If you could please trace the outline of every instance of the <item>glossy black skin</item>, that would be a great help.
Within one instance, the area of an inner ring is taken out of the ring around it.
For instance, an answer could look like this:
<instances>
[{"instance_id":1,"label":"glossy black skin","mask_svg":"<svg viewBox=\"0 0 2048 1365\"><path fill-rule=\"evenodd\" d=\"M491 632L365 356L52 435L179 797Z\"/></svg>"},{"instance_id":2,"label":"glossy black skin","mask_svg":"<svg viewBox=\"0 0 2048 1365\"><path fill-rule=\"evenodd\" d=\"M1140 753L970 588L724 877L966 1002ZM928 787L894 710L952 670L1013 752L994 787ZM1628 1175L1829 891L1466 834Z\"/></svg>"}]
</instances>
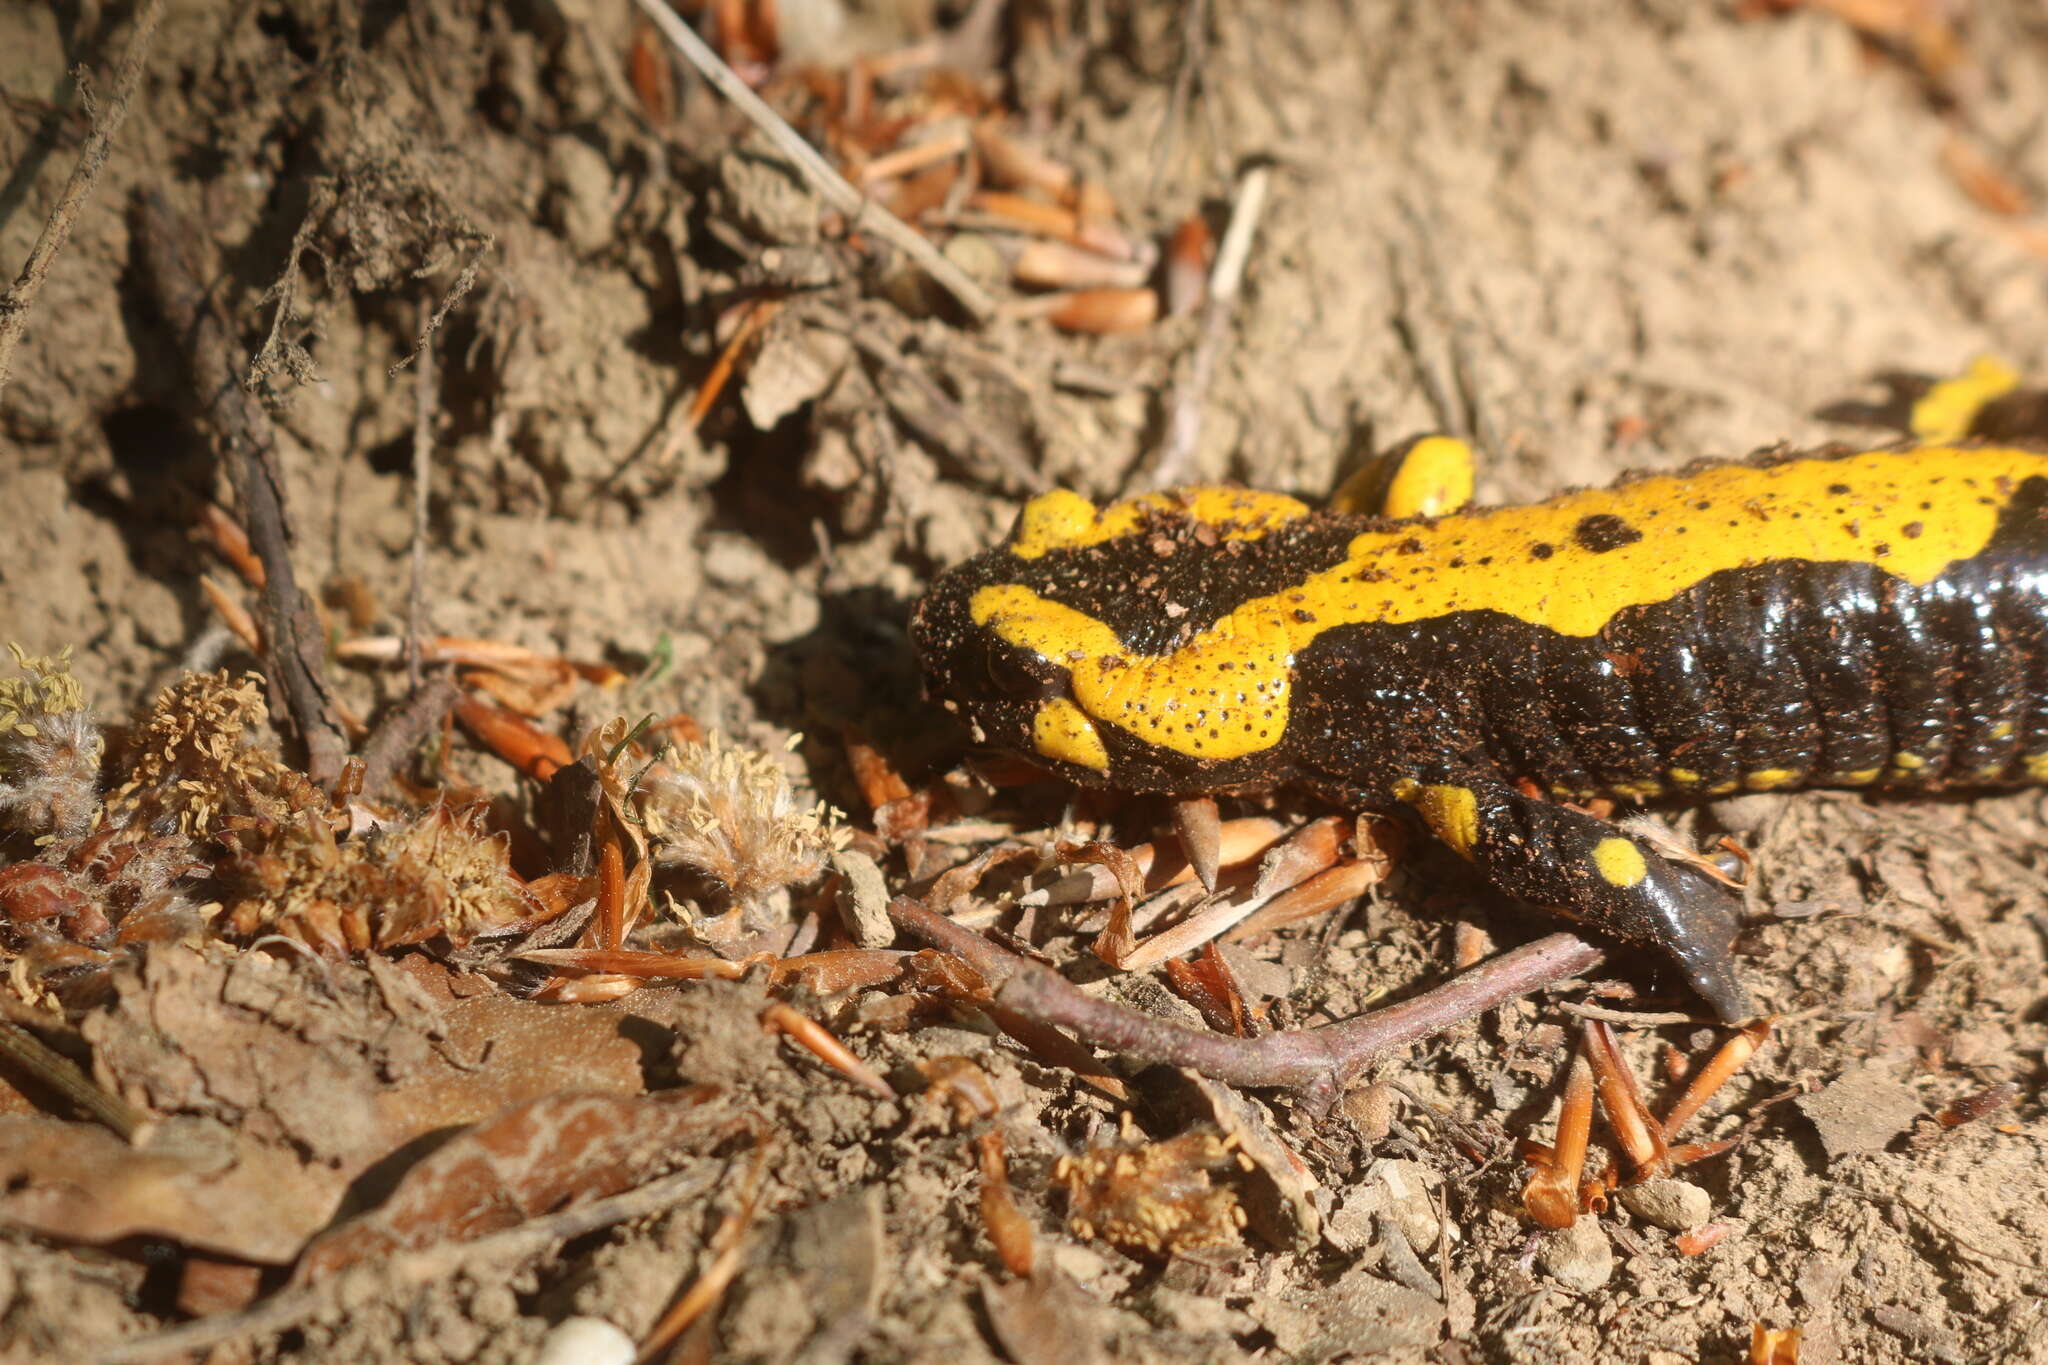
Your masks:
<instances>
[{"instance_id":1,"label":"glossy black skin","mask_svg":"<svg viewBox=\"0 0 2048 1365\"><path fill-rule=\"evenodd\" d=\"M1874 785L1910 790L2034 781L2021 759L2048 752L2048 480L2028 479L2014 494L1987 549L1918 588L1871 565L1783 560L1716 573L1666 601L1624 609L1593 638L1565 636L1496 611L1457 612L1417 623L1346 625L1327 630L1296 657L1293 710L1275 748L1222 763L1203 763L1102 725L1115 787L1188 794L1301 781L1352 807L1386 807L1401 782L1452 785L1474 793L1479 833L1465 854L1500 891L1566 912L1596 932L1667 952L1725 1018L1751 1012L1729 952L1740 909L1734 893L1635 835L1650 874L1635 887L1613 887L1594 872L1591 850L1625 830L1516 787L1526 777L1563 800L1655 790L1685 800L1775 769L1774 788L1848 783L1860 770L1881 769ZM1104 621L1134 650L1159 654L1245 600L1269 594L1339 560L1368 519L1319 514L1252 541L1218 542L1211 529L1166 516L1145 534L1023 561L995 550L944 574L920 607L912 631L934 695L950 700L994 744L1034 758L1029 722L1038 703L1065 690L1065 669L988 636L968 621L966 603L984 584L1023 583ZM1103 783L1102 773L1049 762L1079 782ZM1889 766L1901 752L1924 760L1910 772ZM1673 767L1698 776L1675 785Z\"/></svg>"}]
</instances>

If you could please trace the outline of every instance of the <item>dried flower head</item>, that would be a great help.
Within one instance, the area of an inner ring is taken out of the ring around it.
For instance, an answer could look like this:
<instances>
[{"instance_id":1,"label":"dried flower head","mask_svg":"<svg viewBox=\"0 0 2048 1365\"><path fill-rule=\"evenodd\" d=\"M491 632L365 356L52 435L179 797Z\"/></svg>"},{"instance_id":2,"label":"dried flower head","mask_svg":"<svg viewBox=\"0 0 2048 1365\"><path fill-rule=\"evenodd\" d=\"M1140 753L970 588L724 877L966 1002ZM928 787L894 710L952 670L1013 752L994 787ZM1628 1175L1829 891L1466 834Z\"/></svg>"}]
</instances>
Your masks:
<instances>
[{"instance_id":1,"label":"dried flower head","mask_svg":"<svg viewBox=\"0 0 2048 1365\"><path fill-rule=\"evenodd\" d=\"M319 798L308 781L271 752L246 742L245 735L268 718L260 681L253 673L236 680L220 672L188 675L160 693L132 737L130 765L123 783L107 802L113 813L126 817L141 814L153 824L174 819L176 828L196 838L216 837L237 822L284 822Z\"/></svg>"},{"instance_id":2,"label":"dried flower head","mask_svg":"<svg viewBox=\"0 0 2048 1365\"><path fill-rule=\"evenodd\" d=\"M438 804L413 821L386 826L361 839L339 842L328 818L312 811L277 832L259 851L235 854L220 870L228 911L223 923L229 933L245 938L268 932L286 934L330 955L387 949L443 936L459 947L488 930L517 927L545 916L541 903L510 869L506 836L485 832L479 811L459 812Z\"/></svg>"},{"instance_id":3,"label":"dried flower head","mask_svg":"<svg viewBox=\"0 0 2048 1365\"><path fill-rule=\"evenodd\" d=\"M1212 1185L1210 1172L1251 1165L1236 1148L1235 1140L1202 1130L1157 1142L1136 1141L1128 1128L1123 1141L1059 1160L1053 1176L1067 1189L1070 1228L1079 1238L1106 1240L1136 1254L1162 1258L1234 1243L1247 1218L1231 1187Z\"/></svg>"},{"instance_id":4,"label":"dried flower head","mask_svg":"<svg viewBox=\"0 0 2048 1365\"><path fill-rule=\"evenodd\" d=\"M98 780L103 745L99 730L85 704L82 689L70 672L69 647L54 658L31 656L14 643L7 645L23 677L0 679L0 826L30 833L43 842L83 834L90 826L98 807Z\"/></svg>"},{"instance_id":5,"label":"dried flower head","mask_svg":"<svg viewBox=\"0 0 2048 1365\"><path fill-rule=\"evenodd\" d=\"M686 865L723 884L742 907L775 889L817 878L831 854L844 847L851 835L840 823L842 813L823 802L801 806L782 768L771 756L755 749L730 746L715 732L701 742L671 747L640 779L633 796L658 861Z\"/></svg>"}]
</instances>

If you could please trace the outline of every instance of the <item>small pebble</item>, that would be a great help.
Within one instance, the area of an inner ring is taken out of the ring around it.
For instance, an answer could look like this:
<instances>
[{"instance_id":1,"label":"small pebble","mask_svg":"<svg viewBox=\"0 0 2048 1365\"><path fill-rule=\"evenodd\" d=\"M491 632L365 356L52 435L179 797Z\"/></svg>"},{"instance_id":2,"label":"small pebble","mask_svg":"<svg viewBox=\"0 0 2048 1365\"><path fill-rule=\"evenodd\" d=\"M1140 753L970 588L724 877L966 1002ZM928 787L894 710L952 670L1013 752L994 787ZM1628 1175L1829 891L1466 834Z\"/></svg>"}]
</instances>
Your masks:
<instances>
[{"instance_id":1,"label":"small pebble","mask_svg":"<svg viewBox=\"0 0 2048 1365\"><path fill-rule=\"evenodd\" d=\"M1618 1202L1633 1215L1655 1226L1676 1232L1690 1231L1705 1224L1712 1215L1711 1199L1705 1190L1688 1182L1675 1179L1657 1179L1622 1188L1617 1195Z\"/></svg>"},{"instance_id":2,"label":"small pebble","mask_svg":"<svg viewBox=\"0 0 2048 1365\"><path fill-rule=\"evenodd\" d=\"M1552 1233L1544 1243L1538 1259L1543 1270L1568 1288L1587 1293L1604 1285L1613 1272L1615 1259L1605 1232L1594 1217L1579 1217L1572 1226Z\"/></svg>"},{"instance_id":3,"label":"small pebble","mask_svg":"<svg viewBox=\"0 0 2048 1365\"><path fill-rule=\"evenodd\" d=\"M535 1365L631 1365L637 1354L635 1343L619 1328L607 1320L584 1316L574 1316L563 1319L546 1333L534 1358Z\"/></svg>"}]
</instances>

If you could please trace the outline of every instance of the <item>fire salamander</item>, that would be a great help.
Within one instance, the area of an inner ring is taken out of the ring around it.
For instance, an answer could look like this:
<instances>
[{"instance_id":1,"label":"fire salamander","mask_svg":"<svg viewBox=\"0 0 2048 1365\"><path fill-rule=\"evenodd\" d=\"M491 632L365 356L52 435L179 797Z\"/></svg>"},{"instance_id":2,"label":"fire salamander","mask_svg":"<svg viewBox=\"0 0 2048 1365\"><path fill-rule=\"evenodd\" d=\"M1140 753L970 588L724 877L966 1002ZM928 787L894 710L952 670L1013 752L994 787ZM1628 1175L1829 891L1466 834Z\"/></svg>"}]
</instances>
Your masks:
<instances>
[{"instance_id":1,"label":"fire salamander","mask_svg":"<svg viewBox=\"0 0 2048 1365\"><path fill-rule=\"evenodd\" d=\"M1028 755L1079 783L1187 795L1301 782L1355 808L1406 805L1501 892L1554 909L1615 940L1650 945L1673 957L1705 1000L1731 1021L1753 1012L1730 953L1740 906L1733 892L1667 847L1571 805L1600 795L1634 801L1823 786L1911 789L2048 782L2048 452L1990 445L1770 454L1564 494L1536 504L1397 518L1312 509L1291 497L1224 487L1188 488L1098 507L1064 490L1031 500L1003 544L941 575L917 610L912 635L932 690L990 743ZM1433 504L1399 491L1380 505L1405 512Z\"/></svg>"}]
</instances>

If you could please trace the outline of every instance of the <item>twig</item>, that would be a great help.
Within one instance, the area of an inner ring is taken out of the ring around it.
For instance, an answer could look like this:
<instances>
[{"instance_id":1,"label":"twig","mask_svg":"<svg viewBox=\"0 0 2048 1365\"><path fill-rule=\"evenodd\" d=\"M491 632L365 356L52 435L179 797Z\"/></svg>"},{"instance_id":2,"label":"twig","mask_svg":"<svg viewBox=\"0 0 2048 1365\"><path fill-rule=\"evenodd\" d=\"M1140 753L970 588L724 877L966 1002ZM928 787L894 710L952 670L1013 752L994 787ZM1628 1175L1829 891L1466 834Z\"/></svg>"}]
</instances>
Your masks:
<instances>
[{"instance_id":1,"label":"twig","mask_svg":"<svg viewBox=\"0 0 2048 1365\"><path fill-rule=\"evenodd\" d=\"M773 1140L765 1138L757 1143L737 1208L728 1211L710 1242L711 1259L694 1284L679 1298L649 1332L638 1353L638 1361L650 1362L715 1305L738 1271L750 1240L746 1235L758 1209Z\"/></svg>"},{"instance_id":2,"label":"twig","mask_svg":"<svg viewBox=\"0 0 2048 1365\"><path fill-rule=\"evenodd\" d=\"M346 734L324 676L324 644L308 597L298 588L291 563L283 481L268 417L241 388L229 362L231 338L186 251L189 244L204 240L199 230L152 190L138 198L137 240L161 313L184 344L195 381L239 501L250 540L267 573L262 599L267 674L307 749L307 774L316 785L327 787L338 777L348 749Z\"/></svg>"},{"instance_id":3,"label":"twig","mask_svg":"<svg viewBox=\"0 0 2048 1365\"><path fill-rule=\"evenodd\" d=\"M1086 994L1053 971L1031 965L1015 972L997 993L997 1004L1032 1019L1073 1029L1082 1039L1137 1061L1182 1066L1230 1085L1300 1089L1319 1099L1333 1099L1352 1078L1396 1047L1412 1043L1553 982L1586 971L1603 960L1602 950L1572 935L1555 933L1483 963L1408 1001L1321 1027L1248 1038L1201 1032Z\"/></svg>"},{"instance_id":4,"label":"twig","mask_svg":"<svg viewBox=\"0 0 2048 1365\"><path fill-rule=\"evenodd\" d=\"M50 1048L26 1028L9 1021L0 1021L0 1051L39 1081L51 1087L130 1144L138 1146L145 1142L155 1123L150 1116L94 1083L74 1062Z\"/></svg>"},{"instance_id":5,"label":"twig","mask_svg":"<svg viewBox=\"0 0 2048 1365\"><path fill-rule=\"evenodd\" d=\"M384 794L400 764L419 746L455 705L460 690L446 674L424 680L381 720L361 746L360 756L364 764L362 792L372 798Z\"/></svg>"},{"instance_id":6,"label":"twig","mask_svg":"<svg viewBox=\"0 0 2048 1365\"><path fill-rule=\"evenodd\" d=\"M647 17L701 74L784 152L816 193L846 217L849 226L866 229L900 249L961 304L978 324L988 322L997 311L994 300L929 240L845 180L815 148L773 110L678 16L666 0L635 0Z\"/></svg>"},{"instance_id":7,"label":"twig","mask_svg":"<svg viewBox=\"0 0 2048 1365\"><path fill-rule=\"evenodd\" d=\"M1180 59L1159 134L1156 138L1145 193L1146 202L1154 199L1168 162L1172 155L1194 82L1207 60L1209 0L1183 0Z\"/></svg>"},{"instance_id":8,"label":"twig","mask_svg":"<svg viewBox=\"0 0 2048 1365\"><path fill-rule=\"evenodd\" d=\"M0 392L4 392L14 352L27 327L28 318L49 271L63 247L110 154L112 138L123 123L140 81L148 50L163 9L163 0L144 0L120 63L112 100L94 116L78 162L14 284L0 298Z\"/></svg>"},{"instance_id":9,"label":"twig","mask_svg":"<svg viewBox=\"0 0 2048 1365\"><path fill-rule=\"evenodd\" d=\"M1578 1002L1560 1002L1559 1009L1585 1020L1593 1020L1625 1027L1656 1027L1680 1024L1711 1026L1714 1022L1686 1012L1651 1012L1622 1010Z\"/></svg>"},{"instance_id":10,"label":"twig","mask_svg":"<svg viewBox=\"0 0 2048 1365\"><path fill-rule=\"evenodd\" d=\"M374 1275L398 1291L442 1280L470 1263L498 1259L518 1260L541 1254L556 1244L637 1217L661 1211L709 1189L718 1178L715 1170L698 1168L667 1176L626 1192L532 1220L502 1232L467 1242L446 1242L420 1250L399 1253L386 1260L330 1277L307 1287L281 1292L243 1312L215 1316L113 1346L96 1358L103 1365L174 1357L240 1338L281 1333L351 1299L351 1286L361 1286L361 1276Z\"/></svg>"},{"instance_id":11,"label":"twig","mask_svg":"<svg viewBox=\"0 0 2048 1365\"><path fill-rule=\"evenodd\" d=\"M890 918L900 930L968 964L991 989L997 988L1020 970L1036 966L1024 958L1000 948L978 934L937 913L912 898L898 896L889 903ZM1086 1050L1050 1025L996 1002L984 1007L990 1019L1005 1032L1048 1061L1073 1071L1078 1077L1119 1102L1127 1100L1127 1088Z\"/></svg>"},{"instance_id":12,"label":"twig","mask_svg":"<svg viewBox=\"0 0 2048 1365\"><path fill-rule=\"evenodd\" d=\"M1027 965L1026 960L1000 948L979 934L958 924L909 897L898 896L890 901L888 909L890 917L899 929L965 962L975 970L992 989L1002 986L1016 971Z\"/></svg>"},{"instance_id":13,"label":"twig","mask_svg":"<svg viewBox=\"0 0 2048 1365\"><path fill-rule=\"evenodd\" d=\"M1212 271L1202 334L1186 377L1175 393L1169 434L1149 481L1157 488L1179 483L1198 446L1208 392L1239 293L1250 250L1270 187L1271 167L1258 164L1245 173Z\"/></svg>"},{"instance_id":14,"label":"twig","mask_svg":"<svg viewBox=\"0 0 2048 1365\"><path fill-rule=\"evenodd\" d=\"M424 585L428 520L428 495L433 446L433 428L436 369L431 330L419 343L415 384L415 416L412 458L413 501L412 538L410 549L410 575L408 592L406 665L409 685L416 690L421 686L421 644L425 631Z\"/></svg>"}]
</instances>

